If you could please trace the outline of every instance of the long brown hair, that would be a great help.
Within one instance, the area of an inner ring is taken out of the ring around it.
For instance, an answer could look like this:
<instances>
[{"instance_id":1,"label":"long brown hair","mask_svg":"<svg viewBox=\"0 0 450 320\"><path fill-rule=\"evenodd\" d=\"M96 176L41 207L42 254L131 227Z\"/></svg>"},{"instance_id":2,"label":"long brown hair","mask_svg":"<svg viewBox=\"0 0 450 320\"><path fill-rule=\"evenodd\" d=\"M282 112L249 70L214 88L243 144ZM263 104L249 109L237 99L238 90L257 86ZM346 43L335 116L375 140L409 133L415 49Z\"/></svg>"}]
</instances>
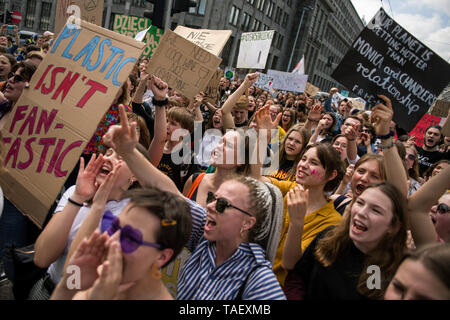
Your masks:
<instances>
[{"instance_id":1,"label":"long brown hair","mask_svg":"<svg viewBox=\"0 0 450 320\"><path fill-rule=\"evenodd\" d=\"M390 198L393 210L391 224L394 229L398 228L398 232L387 233L380 241L375 249L366 255L365 265L360 275L357 287L357 291L364 296L374 299L382 299L386 290L400 263L406 247L407 232L407 204L405 196L394 186L386 181L381 183L369 186L366 190L374 187ZM356 197L349 206L348 211L344 216L342 222L334 228L327 232L323 238L319 240L314 253L315 257L320 264L327 267L335 263L339 256L349 249L352 241L349 236L351 216L350 212L356 200ZM366 271L369 265L376 265L380 267L381 273L381 290L370 290L367 285L367 280L370 275Z\"/></svg>"},{"instance_id":2,"label":"long brown hair","mask_svg":"<svg viewBox=\"0 0 450 320\"><path fill-rule=\"evenodd\" d=\"M293 166L291 168L288 172L288 177L294 176L296 172L296 168L301 158L303 149L306 147L309 141L311 135L310 134L303 126L303 125L298 124L293 126L287 131L287 132L283 138L280 145L279 158L279 163L281 164L285 161L287 160L286 155L285 148L285 144L287 139L292 132L297 132L301 135L302 139L302 148L299 153L300 154L297 154L294 160Z\"/></svg>"}]
</instances>

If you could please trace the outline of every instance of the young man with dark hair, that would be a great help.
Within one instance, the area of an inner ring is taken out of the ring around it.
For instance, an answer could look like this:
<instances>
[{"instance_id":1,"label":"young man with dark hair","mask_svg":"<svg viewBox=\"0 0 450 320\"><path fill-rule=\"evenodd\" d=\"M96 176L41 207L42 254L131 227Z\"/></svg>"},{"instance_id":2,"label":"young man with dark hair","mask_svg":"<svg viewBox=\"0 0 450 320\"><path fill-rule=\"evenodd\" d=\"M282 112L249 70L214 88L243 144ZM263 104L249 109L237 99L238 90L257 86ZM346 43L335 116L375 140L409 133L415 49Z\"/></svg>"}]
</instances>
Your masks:
<instances>
[{"instance_id":1,"label":"young man with dark hair","mask_svg":"<svg viewBox=\"0 0 450 320\"><path fill-rule=\"evenodd\" d=\"M443 159L450 160L450 156L449 152L443 153L439 152L439 145L443 139L443 136L441 132L442 128L437 125L431 125L426 129L424 137L424 143L422 147L418 147L417 150L419 155L418 163L419 161L419 173L422 177L426 170L435 163Z\"/></svg>"}]
</instances>

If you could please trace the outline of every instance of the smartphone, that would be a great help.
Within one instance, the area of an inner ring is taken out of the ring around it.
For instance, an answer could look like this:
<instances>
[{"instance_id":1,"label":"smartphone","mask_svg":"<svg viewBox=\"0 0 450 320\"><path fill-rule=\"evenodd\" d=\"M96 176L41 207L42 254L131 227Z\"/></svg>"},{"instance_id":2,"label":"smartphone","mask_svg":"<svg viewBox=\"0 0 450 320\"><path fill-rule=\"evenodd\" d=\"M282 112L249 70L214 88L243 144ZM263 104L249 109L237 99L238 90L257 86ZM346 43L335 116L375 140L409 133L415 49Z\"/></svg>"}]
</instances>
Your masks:
<instances>
[{"instance_id":1,"label":"smartphone","mask_svg":"<svg viewBox=\"0 0 450 320\"><path fill-rule=\"evenodd\" d=\"M7 25L7 29L14 30L14 25Z\"/></svg>"}]
</instances>

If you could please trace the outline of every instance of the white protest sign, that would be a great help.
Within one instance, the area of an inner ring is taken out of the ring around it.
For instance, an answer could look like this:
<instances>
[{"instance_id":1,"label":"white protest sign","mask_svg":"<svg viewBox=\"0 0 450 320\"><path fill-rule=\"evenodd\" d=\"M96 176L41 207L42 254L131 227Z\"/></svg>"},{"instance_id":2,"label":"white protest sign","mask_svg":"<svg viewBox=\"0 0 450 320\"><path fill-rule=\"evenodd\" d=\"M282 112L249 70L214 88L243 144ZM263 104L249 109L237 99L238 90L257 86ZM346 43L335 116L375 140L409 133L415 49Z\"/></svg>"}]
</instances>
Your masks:
<instances>
[{"instance_id":1,"label":"white protest sign","mask_svg":"<svg viewBox=\"0 0 450 320\"><path fill-rule=\"evenodd\" d=\"M242 33L237 64L236 68L247 68L264 69L265 67L270 48L274 33L274 30L270 30L266 31L254 32L246 33Z\"/></svg>"},{"instance_id":2,"label":"white protest sign","mask_svg":"<svg viewBox=\"0 0 450 320\"><path fill-rule=\"evenodd\" d=\"M264 90L272 91L273 89L273 78L263 73L258 73L258 78L256 82L255 81L254 86L260 88Z\"/></svg>"},{"instance_id":3,"label":"white protest sign","mask_svg":"<svg viewBox=\"0 0 450 320\"><path fill-rule=\"evenodd\" d=\"M280 90L283 90L297 92L305 92L306 84L308 79L308 75L303 75L295 73L284 72L276 70L268 69L267 75L273 78L273 88Z\"/></svg>"},{"instance_id":4,"label":"white protest sign","mask_svg":"<svg viewBox=\"0 0 450 320\"><path fill-rule=\"evenodd\" d=\"M232 33L232 30L220 30L198 29L193 29L182 26L178 26L174 31L175 33L192 42L202 48L217 56L219 56L221 52L228 40Z\"/></svg>"}]
</instances>

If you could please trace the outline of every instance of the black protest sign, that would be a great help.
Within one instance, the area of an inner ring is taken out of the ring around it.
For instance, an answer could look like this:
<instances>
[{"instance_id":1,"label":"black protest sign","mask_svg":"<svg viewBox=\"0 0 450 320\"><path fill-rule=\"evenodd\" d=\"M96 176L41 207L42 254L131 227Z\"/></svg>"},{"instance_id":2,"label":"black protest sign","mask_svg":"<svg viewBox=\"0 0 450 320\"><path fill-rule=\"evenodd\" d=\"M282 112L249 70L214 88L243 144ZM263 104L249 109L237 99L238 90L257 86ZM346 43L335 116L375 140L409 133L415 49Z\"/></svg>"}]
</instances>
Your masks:
<instances>
[{"instance_id":1,"label":"black protest sign","mask_svg":"<svg viewBox=\"0 0 450 320\"><path fill-rule=\"evenodd\" d=\"M382 94L391 99L394 110L394 121L408 132L413 129L415 125L429 109L433 104L439 94L449 82L450 65L444 60L404 29L388 16L382 7L356 39L338 66L334 71L332 77L345 86L355 94L366 100L369 106L373 106L382 101L376 96Z\"/></svg>"}]
</instances>

